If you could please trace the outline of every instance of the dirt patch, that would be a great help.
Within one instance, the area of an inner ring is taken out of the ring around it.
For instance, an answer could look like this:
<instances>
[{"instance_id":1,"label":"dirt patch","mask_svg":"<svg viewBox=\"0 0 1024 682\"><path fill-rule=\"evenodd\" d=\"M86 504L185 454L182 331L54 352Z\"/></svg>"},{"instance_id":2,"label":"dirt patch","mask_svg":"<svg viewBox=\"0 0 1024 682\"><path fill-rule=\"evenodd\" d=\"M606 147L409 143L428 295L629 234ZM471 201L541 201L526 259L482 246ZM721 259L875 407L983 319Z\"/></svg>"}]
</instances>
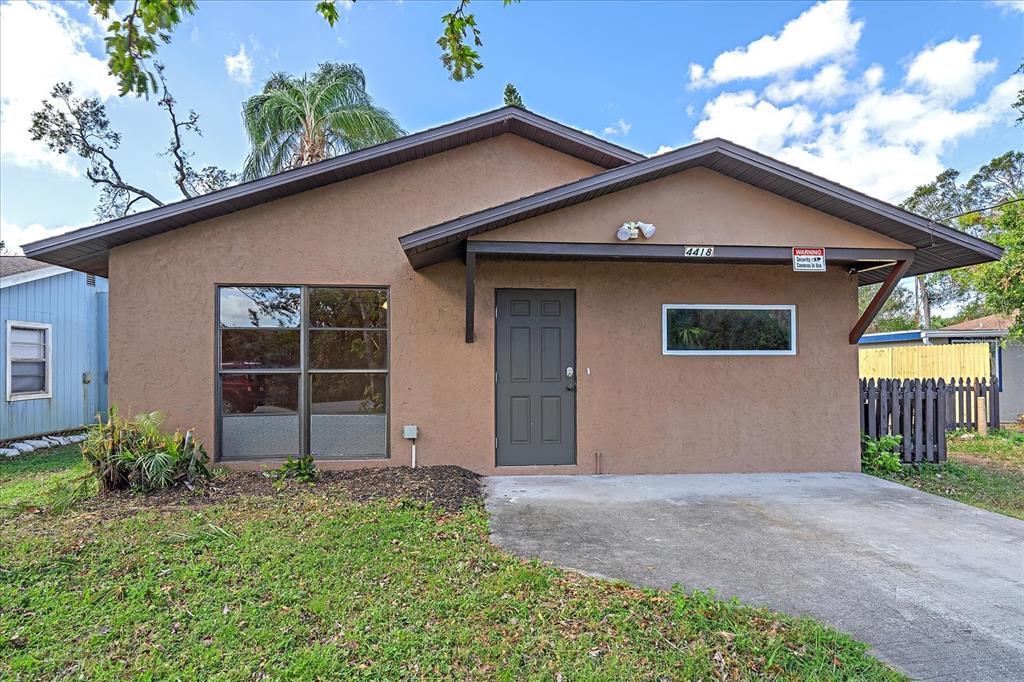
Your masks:
<instances>
[{"instance_id":1,"label":"dirt patch","mask_svg":"<svg viewBox=\"0 0 1024 682\"><path fill-rule=\"evenodd\" d=\"M192 486L180 486L143 495L124 492L101 494L82 505L90 511L115 515L145 508L189 508L217 503L241 496L256 497L285 497L312 491L322 494L336 494L358 502L380 499L407 499L432 504L450 512L482 503L481 476L458 466L445 465L416 468L391 467L341 471L320 471L316 483L303 483L292 480L276 483L261 472L220 471L212 481Z\"/></svg>"}]
</instances>

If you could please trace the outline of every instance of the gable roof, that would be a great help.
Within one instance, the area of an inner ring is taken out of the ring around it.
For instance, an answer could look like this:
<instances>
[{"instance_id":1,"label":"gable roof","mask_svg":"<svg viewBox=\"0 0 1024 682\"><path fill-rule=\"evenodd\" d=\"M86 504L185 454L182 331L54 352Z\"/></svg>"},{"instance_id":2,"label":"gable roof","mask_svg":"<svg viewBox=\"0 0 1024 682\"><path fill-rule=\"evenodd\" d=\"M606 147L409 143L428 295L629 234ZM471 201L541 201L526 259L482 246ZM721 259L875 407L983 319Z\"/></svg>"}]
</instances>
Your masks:
<instances>
[{"instance_id":1,"label":"gable roof","mask_svg":"<svg viewBox=\"0 0 1024 682\"><path fill-rule=\"evenodd\" d=\"M0 255L0 277L5 277L42 268L51 267L48 263L31 259L24 256L12 255Z\"/></svg>"},{"instance_id":2,"label":"gable roof","mask_svg":"<svg viewBox=\"0 0 1024 682\"><path fill-rule=\"evenodd\" d=\"M942 328L943 330L956 331L1007 331L1013 324L1016 315L994 314L946 326Z\"/></svg>"},{"instance_id":3,"label":"gable roof","mask_svg":"<svg viewBox=\"0 0 1024 682\"><path fill-rule=\"evenodd\" d=\"M5 288L69 272L66 268L51 265L48 263L16 255L0 255L0 288Z\"/></svg>"},{"instance_id":4,"label":"gable roof","mask_svg":"<svg viewBox=\"0 0 1024 682\"><path fill-rule=\"evenodd\" d=\"M696 167L704 167L918 248L908 276L996 260L1003 253L999 247L945 225L940 224L726 140L716 138L680 148L674 151L603 172L571 183L409 233L399 239L413 267L419 268L459 254L469 236L528 219ZM860 273L860 284L876 283L885 279L886 269L872 269Z\"/></svg>"},{"instance_id":5,"label":"gable roof","mask_svg":"<svg viewBox=\"0 0 1024 682\"><path fill-rule=\"evenodd\" d=\"M508 106L309 165L121 218L91 226L32 243L23 247L27 255L49 262L106 277L109 250L113 247L312 189L377 171L507 133L514 134L604 168L614 168L642 160L645 156L526 110Z\"/></svg>"}]
</instances>

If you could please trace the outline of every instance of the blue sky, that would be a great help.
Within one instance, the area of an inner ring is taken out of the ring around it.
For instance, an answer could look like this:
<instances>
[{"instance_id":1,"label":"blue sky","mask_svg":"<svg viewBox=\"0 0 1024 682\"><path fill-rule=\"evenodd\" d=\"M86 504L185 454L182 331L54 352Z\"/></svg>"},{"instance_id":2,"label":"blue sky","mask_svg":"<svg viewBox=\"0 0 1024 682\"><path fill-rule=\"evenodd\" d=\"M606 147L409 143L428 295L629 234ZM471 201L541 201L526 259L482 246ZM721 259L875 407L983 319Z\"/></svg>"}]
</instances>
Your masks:
<instances>
[{"instance_id":1,"label":"blue sky","mask_svg":"<svg viewBox=\"0 0 1024 682\"><path fill-rule=\"evenodd\" d=\"M326 60L358 63L367 73L369 92L411 132L500 106L504 83L514 81L530 109L648 154L716 135L728 138L888 200L897 201L947 166L969 173L996 154L1024 146L1024 128L1013 125L1009 104L1024 78L1013 73L1024 56L1024 2L829 3L524 2L515 6L478 2L472 6L483 32L485 68L472 80L452 82L440 65L436 43L441 17L455 2L359 2L343 8L341 22L332 30L313 10L313 2L199 2L198 12L179 27L160 55L179 106L200 112L204 137L190 141L197 163L238 169L248 149L239 114L241 104L272 71L301 73ZM167 143L169 123L153 101L117 97L105 70L99 24L83 4L43 5L19 2L0 5L0 96L3 106L0 134L0 210L4 238L11 246L92 222L96 195L75 159L58 158L27 137L28 116L56 80L72 80L86 94L102 97L124 139L117 156L123 175L167 200L178 200L166 160L157 156Z\"/></svg>"}]
</instances>

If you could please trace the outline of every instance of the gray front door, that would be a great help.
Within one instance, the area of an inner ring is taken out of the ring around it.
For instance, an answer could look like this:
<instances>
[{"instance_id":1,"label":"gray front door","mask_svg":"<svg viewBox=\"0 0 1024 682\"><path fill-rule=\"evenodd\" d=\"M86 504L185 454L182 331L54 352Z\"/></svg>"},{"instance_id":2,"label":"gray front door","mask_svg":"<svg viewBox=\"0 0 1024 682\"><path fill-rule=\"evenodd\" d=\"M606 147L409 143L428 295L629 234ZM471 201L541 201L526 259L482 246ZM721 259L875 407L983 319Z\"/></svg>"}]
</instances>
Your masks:
<instances>
[{"instance_id":1,"label":"gray front door","mask_svg":"<svg viewBox=\"0 0 1024 682\"><path fill-rule=\"evenodd\" d=\"M530 465L562 465L575 463L576 388L575 363L575 292L571 290L538 290L498 289L496 293L496 465L501 466Z\"/></svg>"}]
</instances>

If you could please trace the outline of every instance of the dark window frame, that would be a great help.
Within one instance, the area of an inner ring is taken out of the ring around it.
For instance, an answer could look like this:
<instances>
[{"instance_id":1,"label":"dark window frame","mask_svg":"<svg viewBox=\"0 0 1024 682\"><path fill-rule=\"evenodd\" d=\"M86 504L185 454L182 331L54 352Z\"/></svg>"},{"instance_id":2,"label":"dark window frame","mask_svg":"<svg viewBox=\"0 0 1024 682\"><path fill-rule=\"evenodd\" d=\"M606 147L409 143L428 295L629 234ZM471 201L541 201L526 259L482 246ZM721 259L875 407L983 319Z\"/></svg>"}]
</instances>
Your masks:
<instances>
[{"instance_id":1,"label":"dark window frame","mask_svg":"<svg viewBox=\"0 0 1024 682\"><path fill-rule=\"evenodd\" d=\"M795 304L662 304L662 354L668 356L796 356L798 348L797 329L797 310ZM785 350L704 350L698 349L684 350L670 349L668 341L668 314L670 310L788 310L790 314L790 348Z\"/></svg>"},{"instance_id":2,"label":"dark window frame","mask_svg":"<svg viewBox=\"0 0 1024 682\"><path fill-rule=\"evenodd\" d=\"M385 398L384 402L385 430L384 453L380 455L353 457L338 455L317 455L318 458L352 461L390 459L391 435L391 321L392 304L390 285L351 284L217 283L214 286L214 348L216 461L223 461L223 419L248 418L251 414L224 414L222 376L232 374L275 374L298 375L299 452L294 454L310 454L311 406L311 376L315 374L348 373L385 375ZM265 288L300 288L300 323L298 327L221 327L221 289L240 287ZM300 368L272 368L260 369L250 368L222 369L221 364L221 331L236 329L279 331L298 329L300 333ZM356 328L311 327L309 323L309 291L316 288L360 290L378 290L384 292L387 305L384 327ZM309 366L310 331L362 331L367 329L386 333L385 369L314 369ZM251 459L280 459L287 455L257 456Z\"/></svg>"}]
</instances>

